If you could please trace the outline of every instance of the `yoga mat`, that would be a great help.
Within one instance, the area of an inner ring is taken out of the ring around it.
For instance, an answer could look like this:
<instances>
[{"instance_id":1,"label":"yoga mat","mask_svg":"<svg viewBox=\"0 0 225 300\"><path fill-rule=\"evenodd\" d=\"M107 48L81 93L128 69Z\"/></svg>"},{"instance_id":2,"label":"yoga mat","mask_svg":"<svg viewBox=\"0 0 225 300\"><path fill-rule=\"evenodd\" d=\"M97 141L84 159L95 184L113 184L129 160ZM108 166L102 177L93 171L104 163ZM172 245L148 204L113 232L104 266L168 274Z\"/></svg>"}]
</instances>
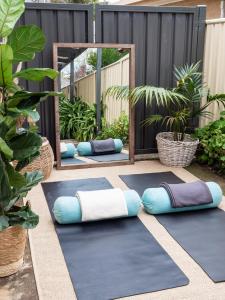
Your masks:
<instances>
[{"instance_id":1,"label":"yoga mat","mask_svg":"<svg viewBox=\"0 0 225 300\"><path fill-rule=\"evenodd\" d=\"M214 282L220 282L225 281L225 212L218 208L213 208L204 210L183 212L160 215L155 215L156 218L162 225L180 245L200 266ZM163 173L157 173L139 174L120 176L121 179L126 183L128 187L137 190L141 196L146 188L154 187L158 187L161 182L175 183L184 182L171 172L165 172Z\"/></svg>"},{"instance_id":2,"label":"yoga mat","mask_svg":"<svg viewBox=\"0 0 225 300\"><path fill-rule=\"evenodd\" d=\"M139 193L140 197L142 196L145 190L145 189L149 188L158 187L161 182L174 183L180 183L184 182L173 173L171 172L160 172L158 173L149 173L139 174L125 175L121 175L119 176L125 183L130 189L134 189L135 190Z\"/></svg>"},{"instance_id":3,"label":"yoga mat","mask_svg":"<svg viewBox=\"0 0 225 300\"><path fill-rule=\"evenodd\" d=\"M105 162L116 161L127 160L129 159L129 155L125 153L117 153L113 154L101 155L91 156L87 156L88 158L98 162Z\"/></svg>"},{"instance_id":4,"label":"yoga mat","mask_svg":"<svg viewBox=\"0 0 225 300\"><path fill-rule=\"evenodd\" d=\"M86 162L76 158L65 158L61 159L61 165L75 165L73 164L77 165L81 164L85 164Z\"/></svg>"},{"instance_id":5,"label":"yoga mat","mask_svg":"<svg viewBox=\"0 0 225 300\"><path fill-rule=\"evenodd\" d=\"M178 267L137 217L110 220L69 225L61 225L54 223L56 231L76 294L79 300L106 300L182 286L188 284L188 279ZM75 194L77 190L95 190L112 188L111 184L104 178L93 178L91 179L85 179L60 182L42 183L43 188L49 208L53 219L52 209L54 201L58 196L71 196Z\"/></svg>"}]
</instances>

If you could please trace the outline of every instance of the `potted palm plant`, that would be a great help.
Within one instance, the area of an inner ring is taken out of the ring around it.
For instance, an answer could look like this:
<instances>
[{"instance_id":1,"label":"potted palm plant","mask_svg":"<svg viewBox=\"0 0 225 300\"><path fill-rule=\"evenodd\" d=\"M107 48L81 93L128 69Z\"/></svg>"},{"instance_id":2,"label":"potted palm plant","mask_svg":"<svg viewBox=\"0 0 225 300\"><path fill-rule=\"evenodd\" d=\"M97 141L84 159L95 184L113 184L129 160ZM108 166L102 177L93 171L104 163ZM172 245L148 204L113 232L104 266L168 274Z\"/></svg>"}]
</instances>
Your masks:
<instances>
[{"instance_id":1,"label":"potted palm plant","mask_svg":"<svg viewBox=\"0 0 225 300\"><path fill-rule=\"evenodd\" d=\"M42 175L40 171L28 172L21 174L21 170L27 166L34 158L38 157L40 148L42 144L42 140L37 132L37 128L34 124L28 128L23 128L21 119L31 117L33 121L38 121L39 115L36 109L38 104L49 96L56 94L49 92L28 92L18 85L18 79L21 78L28 80L43 80L46 76L53 79L57 76L57 72L51 69L30 68L26 69L21 68L22 63L32 60L37 52L43 50L45 42L45 37L41 30L37 27L33 25L27 26L14 27L18 19L24 10L24 0L14 0L12 1L1 1L0 6L0 113L0 277L9 275L17 271L21 265L23 261L24 250L26 241L27 229L33 228L38 224L39 218L31 209L28 203L23 203L22 200L32 188L42 180ZM14 167L13 163L14 161L18 161ZM18 71L13 72L14 68Z\"/></svg>"},{"instance_id":2,"label":"potted palm plant","mask_svg":"<svg viewBox=\"0 0 225 300\"><path fill-rule=\"evenodd\" d=\"M158 133L156 137L160 161L164 164L171 166L179 166L183 167L190 164L195 154L199 141L187 133L192 133L194 126L194 121L199 117L210 117L211 113L207 110L208 106L215 102L225 106L225 94L221 94L211 95L202 80L202 72L199 71L200 66L200 62L174 69L174 75L177 81L176 87L172 89L165 89L160 87L146 86L142 86L131 89L128 87L113 86L107 90L106 94L113 96L117 99L130 99L134 105L140 101L145 101L146 105L150 106L154 103L160 108L164 108L165 114L150 115L142 124L149 126L156 122L160 122L168 131ZM204 104L202 100L205 99Z\"/></svg>"}]
</instances>

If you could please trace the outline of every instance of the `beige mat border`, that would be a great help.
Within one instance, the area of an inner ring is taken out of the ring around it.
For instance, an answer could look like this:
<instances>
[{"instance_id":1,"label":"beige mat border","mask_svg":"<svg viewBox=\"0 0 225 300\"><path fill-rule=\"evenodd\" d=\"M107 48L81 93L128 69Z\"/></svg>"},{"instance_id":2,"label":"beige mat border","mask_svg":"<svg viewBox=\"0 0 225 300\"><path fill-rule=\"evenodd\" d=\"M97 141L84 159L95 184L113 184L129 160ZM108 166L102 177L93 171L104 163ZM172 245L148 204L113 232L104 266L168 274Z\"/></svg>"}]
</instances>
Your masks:
<instances>
[{"instance_id":1,"label":"beige mat border","mask_svg":"<svg viewBox=\"0 0 225 300\"><path fill-rule=\"evenodd\" d=\"M29 231L30 244L38 293L41 300L72 300L76 299L73 287L53 224L51 218L41 185L37 185L29 194L27 198L31 201L33 210L40 215L40 222L37 228ZM161 291L124 298L122 299L153 300L179 300L183 299L200 300L225 300L225 283L213 283L210 279L204 272L178 244L161 225L154 217L147 214L142 211L139 217L146 227L154 236L190 280L189 285L182 287ZM181 168L169 168L162 165L157 161L141 161L133 165L91 169L53 171L52 175L48 181L59 181L63 180L105 177L109 180L114 187L127 188L118 175L172 171L186 182L196 180L196 177L191 174L187 171ZM220 207L225 210L225 199Z\"/></svg>"}]
</instances>

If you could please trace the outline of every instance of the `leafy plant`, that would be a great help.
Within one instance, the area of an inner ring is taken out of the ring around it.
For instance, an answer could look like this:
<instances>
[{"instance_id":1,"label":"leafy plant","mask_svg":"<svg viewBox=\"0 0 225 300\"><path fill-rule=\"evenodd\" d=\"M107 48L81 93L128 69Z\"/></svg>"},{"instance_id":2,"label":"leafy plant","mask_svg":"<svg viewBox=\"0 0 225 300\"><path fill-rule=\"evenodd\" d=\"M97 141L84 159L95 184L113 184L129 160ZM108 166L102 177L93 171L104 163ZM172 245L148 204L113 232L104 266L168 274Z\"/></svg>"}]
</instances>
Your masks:
<instances>
[{"instance_id":1,"label":"leafy plant","mask_svg":"<svg viewBox=\"0 0 225 300\"><path fill-rule=\"evenodd\" d=\"M124 144L128 144L129 134L129 119L127 115L123 112L122 113L118 119L119 120L115 120L111 125L105 124L104 125L102 131L100 135L98 135L97 139L118 138L122 140Z\"/></svg>"},{"instance_id":2,"label":"leafy plant","mask_svg":"<svg viewBox=\"0 0 225 300\"><path fill-rule=\"evenodd\" d=\"M197 153L197 158L199 162L211 166L217 170L221 174L225 174L225 112L222 112L220 119L210 123L203 128L198 128L195 133L196 137L200 140L200 144L199 149Z\"/></svg>"},{"instance_id":3,"label":"leafy plant","mask_svg":"<svg viewBox=\"0 0 225 300\"><path fill-rule=\"evenodd\" d=\"M119 52L118 49L112 48L103 48L102 51L102 67L104 67L109 65L117 61L127 54L127 52ZM94 69L96 69L97 63L97 53L95 52L93 52L89 54L87 61L89 65L93 66Z\"/></svg>"},{"instance_id":4,"label":"leafy plant","mask_svg":"<svg viewBox=\"0 0 225 300\"><path fill-rule=\"evenodd\" d=\"M96 137L97 126L96 121L96 105L89 105L80 98L75 98L72 102L65 97L61 97L59 105L60 125L61 138L66 138L68 139L72 138L78 141L87 141Z\"/></svg>"},{"instance_id":5,"label":"leafy plant","mask_svg":"<svg viewBox=\"0 0 225 300\"><path fill-rule=\"evenodd\" d=\"M0 232L10 226L19 225L25 228L34 228L38 223L38 217L30 208L28 203L21 207L17 205L18 200L26 196L29 191L42 180L43 177L40 171L30 172L23 175L19 172L39 155L39 151L42 144L42 139L37 133L37 126L32 126L26 129L21 126L21 119L29 117L35 121L39 121L39 115L36 109L38 104L50 95L56 95L52 92L29 92L20 87L17 83L19 78L34 80L42 80L46 77L53 79L57 76L57 72L50 69L33 68L20 70L19 66L24 62L30 61L35 57L35 53L43 50L45 42L45 38L42 32L37 26L31 25L21 26L14 29L14 26L24 10L24 0L9 0L0 2L0 40L4 41L0 46ZM14 169L13 163L17 162ZM13 73L13 69L19 70Z\"/></svg>"},{"instance_id":6,"label":"leafy plant","mask_svg":"<svg viewBox=\"0 0 225 300\"><path fill-rule=\"evenodd\" d=\"M225 94L221 94L211 95L202 80L202 74L199 70L200 62L190 65L186 65L183 67L175 68L174 73L178 85L172 89L167 89L150 86L141 86L130 90L129 87L125 87L115 86L111 87L106 91L106 95L114 96L117 99L130 99L134 105L140 101L144 101L148 107L154 104L160 109L160 108L165 110L165 114L158 114L152 115L145 120L142 124L149 126L156 122L161 122L161 124L174 133L174 140L184 140L184 136L194 119L200 116L206 117L210 117L211 113L205 109L213 103L222 104L225 108ZM206 98L206 104L201 104L202 97Z\"/></svg>"}]
</instances>

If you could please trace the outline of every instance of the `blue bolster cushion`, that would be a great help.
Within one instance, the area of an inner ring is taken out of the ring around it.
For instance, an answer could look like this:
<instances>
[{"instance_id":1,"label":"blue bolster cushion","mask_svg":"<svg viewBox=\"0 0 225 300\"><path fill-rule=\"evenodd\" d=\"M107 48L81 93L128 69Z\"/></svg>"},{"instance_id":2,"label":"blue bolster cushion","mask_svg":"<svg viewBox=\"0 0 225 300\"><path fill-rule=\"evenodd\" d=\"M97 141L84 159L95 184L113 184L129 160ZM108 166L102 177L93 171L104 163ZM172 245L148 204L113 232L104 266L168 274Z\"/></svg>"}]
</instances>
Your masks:
<instances>
[{"instance_id":1,"label":"blue bolster cushion","mask_svg":"<svg viewBox=\"0 0 225 300\"><path fill-rule=\"evenodd\" d=\"M76 197L72 197L64 196L65 197L61 197L57 198L54 204L53 211L55 218L58 223L63 224L80 223L82 219L82 214L80 205L79 201ZM128 212L128 217L137 216L141 207L141 200L139 196L136 191L132 190L128 190L123 192L126 200Z\"/></svg>"},{"instance_id":2,"label":"blue bolster cushion","mask_svg":"<svg viewBox=\"0 0 225 300\"><path fill-rule=\"evenodd\" d=\"M62 153L61 154L61 158L73 158L74 156L77 152L77 150L73 143L66 143L66 145L67 151Z\"/></svg>"},{"instance_id":3,"label":"blue bolster cushion","mask_svg":"<svg viewBox=\"0 0 225 300\"><path fill-rule=\"evenodd\" d=\"M223 197L222 191L220 187L217 183L213 182L208 182L206 183L211 193L213 200L213 202L209 204L200 205L183 207L181 208L172 208L169 196L167 192L163 187L155 188L147 188L143 194L142 199L145 211L150 214L159 214L188 211L204 209L217 207L220 203L222 200L222 195Z\"/></svg>"},{"instance_id":4,"label":"blue bolster cushion","mask_svg":"<svg viewBox=\"0 0 225 300\"><path fill-rule=\"evenodd\" d=\"M93 154L90 142L80 142L77 146L77 150L79 155L82 156L89 156L93 155ZM122 140L118 139L114 139L115 147L115 149L116 153L120 153L121 152L123 148L123 144Z\"/></svg>"}]
</instances>

